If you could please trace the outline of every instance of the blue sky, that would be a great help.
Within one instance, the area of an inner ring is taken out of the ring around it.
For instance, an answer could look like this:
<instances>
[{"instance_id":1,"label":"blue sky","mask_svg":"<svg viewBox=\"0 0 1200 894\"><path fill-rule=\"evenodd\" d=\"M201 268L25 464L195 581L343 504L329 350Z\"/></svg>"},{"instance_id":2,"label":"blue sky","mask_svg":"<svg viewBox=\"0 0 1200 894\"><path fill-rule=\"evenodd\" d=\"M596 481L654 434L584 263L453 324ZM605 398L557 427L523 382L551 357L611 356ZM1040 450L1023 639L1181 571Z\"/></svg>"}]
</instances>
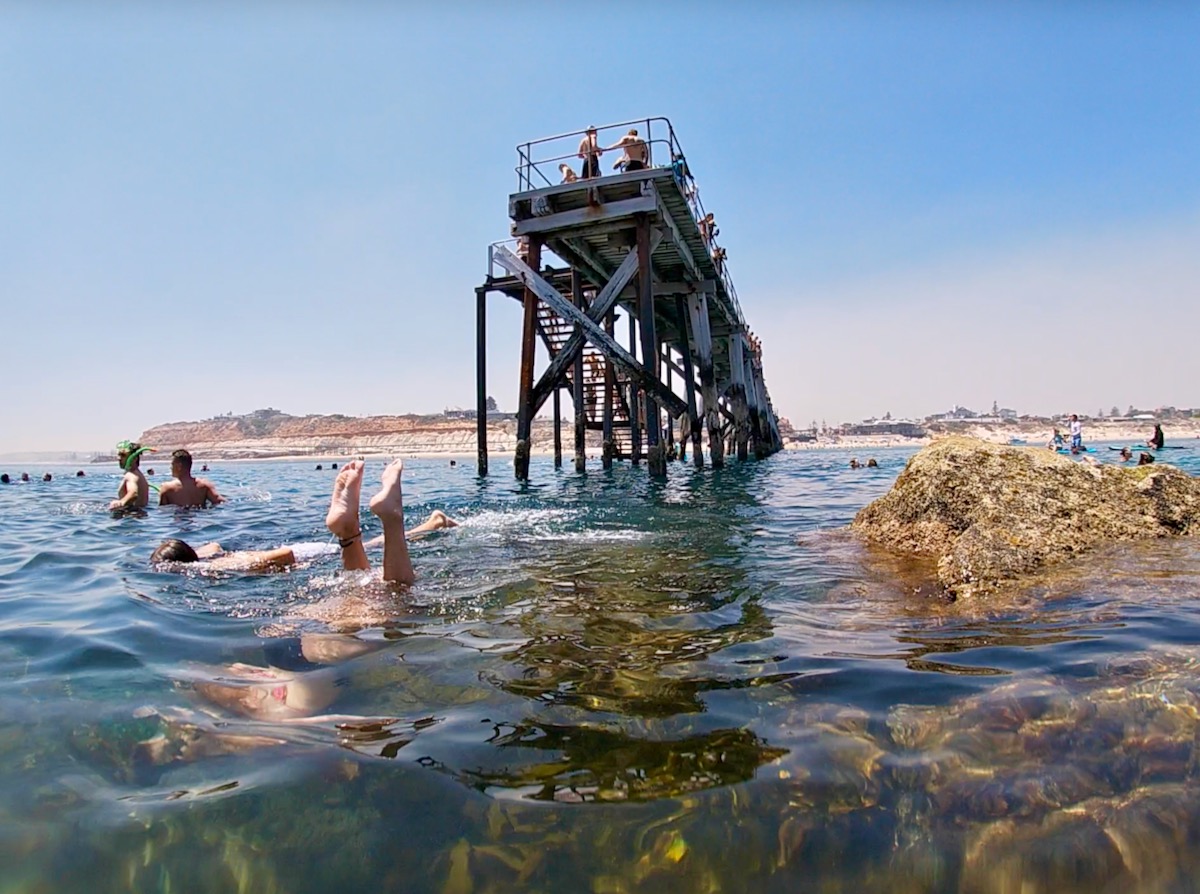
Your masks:
<instances>
[{"instance_id":1,"label":"blue sky","mask_svg":"<svg viewBox=\"0 0 1200 894\"><path fill-rule=\"evenodd\" d=\"M710 210L715 211L748 321L763 338L767 381L778 410L796 422L929 413L959 403L1049 413L1199 402L1195 337L1200 325L1200 5L1181 3L799 4L254 3L8 3L0 5L0 290L6 336L0 367L5 406L0 451L100 448L159 423L272 406L295 414L433 412L474 403L474 287L484 279L487 243L505 237L517 142L588 125L652 115L671 117ZM490 389L505 409L515 406L520 308L497 294L490 305Z\"/></svg>"}]
</instances>

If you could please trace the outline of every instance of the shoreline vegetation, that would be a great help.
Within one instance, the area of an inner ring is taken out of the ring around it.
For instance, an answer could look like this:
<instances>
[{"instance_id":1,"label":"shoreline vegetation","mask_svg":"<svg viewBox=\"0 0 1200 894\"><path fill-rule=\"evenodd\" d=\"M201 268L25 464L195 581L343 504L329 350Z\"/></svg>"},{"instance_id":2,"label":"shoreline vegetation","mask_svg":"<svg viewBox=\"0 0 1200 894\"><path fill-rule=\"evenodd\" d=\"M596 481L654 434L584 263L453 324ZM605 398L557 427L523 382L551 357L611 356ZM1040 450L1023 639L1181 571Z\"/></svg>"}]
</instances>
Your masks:
<instances>
[{"instance_id":1,"label":"shoreline vegetation","mask_svg":"<svg viewBox=\"0 0 1200 894\"><path fill-rule=\"evenodd\" d=\"M294 417L269 408L242 416L225 416L199 422L181 422L156 426L140 434L140 443L151 445L161 452L184 446L203 461L337 459L343 457L474 457L476 453L476 420L472 414L347 417L342 415ZM904 447L919 448L947 435L963 435L996 444L1022 443L1034 447L1046 446L1056 423L1065 433L1066 425L1048 419L1003 421L944 421L922 426L923 436L914 437L895 434L843 434L835 428L815 436L785 430L786 450L839 449L864 450ZM1125 443L1136 447L1152 436L1154 419L1085 419L1084 443ZM512 455L516 446L516 420L512 414L494 413L488 417L488 454L496 458ZM1167 443L1182 446L1200 442L1200 416L1164 419ZM553 455L553 425L550 419L539 418L534 421L532 453L539 456ZM564 419L562 446L564 458L573 455L573 433L569 421ZM598 458L601 450L600 432L587 432L588 458ZM99 455L93 462L103 462L113 458Z\"/></svg>"}]
</instances>

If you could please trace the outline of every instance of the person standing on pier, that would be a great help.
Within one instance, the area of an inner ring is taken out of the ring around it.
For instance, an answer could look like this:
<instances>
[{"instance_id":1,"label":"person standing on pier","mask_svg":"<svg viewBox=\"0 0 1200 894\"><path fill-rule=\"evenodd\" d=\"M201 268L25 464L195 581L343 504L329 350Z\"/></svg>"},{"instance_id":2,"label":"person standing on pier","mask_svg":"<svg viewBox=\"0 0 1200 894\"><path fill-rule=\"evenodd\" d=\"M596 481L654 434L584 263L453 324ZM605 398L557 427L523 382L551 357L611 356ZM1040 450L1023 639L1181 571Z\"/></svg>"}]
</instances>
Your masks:
<instances>
[{"instance_id":1,"label":"person standing on pier","mask_svg":"<svg viewBox=\"0 0 1200 894\"><path fill-rule=\"evenodd\" d=\"M600 177L599 157L605 150L598 145L596 127L589 126L579 145L578 156L584 160L580 177L584 179Z\"/></svg>"},{"instance_id":2,"label":"person standing on pier","mask_svg":"<svg viewBox=\"0 0 1200 894\"><path fill-rule=\"evenodd\" d=\"M648 161L648 153L646 143L639 137L637 129L632 129L612 146L607 148L612 150L623 149L623 156L613 165L614 169L619 168L626 172L646 169Z\"/></svg>"}]
</instances>

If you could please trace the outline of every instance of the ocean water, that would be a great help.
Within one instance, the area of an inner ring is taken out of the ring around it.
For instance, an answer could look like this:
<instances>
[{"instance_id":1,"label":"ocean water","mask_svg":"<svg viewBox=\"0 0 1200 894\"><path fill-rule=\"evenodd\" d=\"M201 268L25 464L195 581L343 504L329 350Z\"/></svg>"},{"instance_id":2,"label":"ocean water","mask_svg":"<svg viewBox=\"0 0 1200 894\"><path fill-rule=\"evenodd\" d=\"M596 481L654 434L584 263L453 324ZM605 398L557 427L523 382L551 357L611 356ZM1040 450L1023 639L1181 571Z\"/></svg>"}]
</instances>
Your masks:
<instances>
[{"instance_id":1,"label":"ocean water","mask_svg":"<svg viewBox=\"0 0 1200 894\"><path fill-rule=\"evenodd\" d=\"M118 486L116 468L52 469L55 480L0 488L0 891L446 892L529 891L1200 891L1200 552L1194 539L1116 546L1002 597L967 603L941 599L921 564L868 551L840 531L860 508L889 489L911 452L885 450L878 470L849 471L846 451L799 452L701 473L674 463L667 483L648 482L644 466L578 475L535 458L529 484L514 482L507 458L492 456L493 476L477 480L470 460L409 459L404 483L410 524L439 507L462 523L412 545L418 584L404 593L324 559L275 575L153 570L146 558L166 536L245 549L329 538L322 525L334 472L309 463L209 464L229 503L214 510L151 509L144 518L112 519L104 508ZM267 671L270 662L301 649L307 660L290 671ZM1169 459L1196 475L1200 450L1176 450ZM368 462L364 504L384 464Z\"/></svg>"}]
</instances>

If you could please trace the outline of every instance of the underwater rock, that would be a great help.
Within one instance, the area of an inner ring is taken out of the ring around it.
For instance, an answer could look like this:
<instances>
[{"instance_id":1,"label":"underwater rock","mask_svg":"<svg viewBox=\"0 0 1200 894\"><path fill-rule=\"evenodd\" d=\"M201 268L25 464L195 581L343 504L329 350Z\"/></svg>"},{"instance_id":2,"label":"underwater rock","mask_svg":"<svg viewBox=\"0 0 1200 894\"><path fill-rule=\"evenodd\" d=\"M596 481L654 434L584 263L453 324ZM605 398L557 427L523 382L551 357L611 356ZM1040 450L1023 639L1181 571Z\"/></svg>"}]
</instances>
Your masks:
<instances>
[{"instance_id":1,"label":"underwater rock","mask_svg":"<svg viewBox=\"0 0 1200 894\"><path fill-rule=\"evenodd\" d=\"M939 582L952 594L964 596L985 592L1108 543L1200 533L1200 482L1176 468L1161 464L1133 468L1084 463L1041 449L1001 446L965 437L949 437L935 442L913 456L889 493L861 510L850 527L869 542L898 552L935 558Z\"/></svg>"}]
</instances>

